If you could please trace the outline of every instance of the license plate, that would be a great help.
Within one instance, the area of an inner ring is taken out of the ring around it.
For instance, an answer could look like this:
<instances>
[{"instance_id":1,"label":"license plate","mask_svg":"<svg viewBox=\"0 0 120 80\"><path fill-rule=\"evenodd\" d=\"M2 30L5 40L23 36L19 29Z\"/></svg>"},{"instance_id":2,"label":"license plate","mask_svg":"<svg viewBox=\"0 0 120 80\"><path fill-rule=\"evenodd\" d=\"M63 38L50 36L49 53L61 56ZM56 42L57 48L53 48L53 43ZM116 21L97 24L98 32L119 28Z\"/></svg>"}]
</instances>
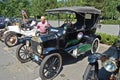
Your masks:
<instances>
[{"instance_id":1,"label":"license plate","mask_svg":"<svg viewBox=\"0 0 120 80\"><path fill-rule=\"evenodd\" d=\"M34 59L37 61L39 61L39 56L35 55L34 54Z\"/></svg>"}]
</instances>

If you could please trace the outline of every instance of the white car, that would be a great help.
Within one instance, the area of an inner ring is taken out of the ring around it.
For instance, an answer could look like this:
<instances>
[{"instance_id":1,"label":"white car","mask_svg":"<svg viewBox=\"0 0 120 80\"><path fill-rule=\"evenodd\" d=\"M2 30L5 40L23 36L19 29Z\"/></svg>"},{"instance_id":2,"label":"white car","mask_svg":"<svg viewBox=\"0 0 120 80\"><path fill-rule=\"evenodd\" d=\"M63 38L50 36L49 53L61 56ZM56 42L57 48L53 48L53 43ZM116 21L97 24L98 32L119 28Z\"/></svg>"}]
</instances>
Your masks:
<instances>
[{"instance_id":1,"label":"white car","mask_svg":"<svg viewBox=\"0 0 120 80\"><path fill-rule=\"evenodd\" d=\"M5 44L9 47L15 46L18 42L18 38L20 38L24 36L35 36L36 30L37 29L33 26L37 23L34 21L33 20L29 26L30 26L34 27L32 29L28 28L30 27L26 28L27 27L23 28L19 25L8 26L7 29L8 30L4 32L4 36L5 34L4 39Z\"/></svg>"}]
</instances>

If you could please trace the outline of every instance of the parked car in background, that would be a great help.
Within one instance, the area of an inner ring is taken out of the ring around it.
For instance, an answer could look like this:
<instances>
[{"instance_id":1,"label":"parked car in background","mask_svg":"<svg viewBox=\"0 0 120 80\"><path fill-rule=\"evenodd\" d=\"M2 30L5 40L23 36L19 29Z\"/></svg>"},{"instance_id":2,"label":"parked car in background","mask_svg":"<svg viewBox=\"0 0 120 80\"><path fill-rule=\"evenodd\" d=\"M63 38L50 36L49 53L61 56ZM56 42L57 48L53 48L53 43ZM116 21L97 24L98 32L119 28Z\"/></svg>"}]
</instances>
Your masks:
<instances>
[{"instance_id":1,"label":"parked car in background","mask_svg":"<svg viewBox=\"0 0 120 80\"><path fill-rule=\"evenodd\" d=\"M18 40L24 36L34 36L36 32L36 29L34 27L37 23L38 22L32 19L30 19L29 18L28 23L24 23L20 20L16 18L17 19L14 19L13 25L9 26L7 26L7 31L5 33L4 40L5 44L9 47L12 47L16 45L16 44L20 41Z\"/></svg>"},{"instance_id":2,"label":"parked car in background","mask_svg":"<svg viewBox=\"0 0 120 80\"><path fill-rule=\"evenodd\" d=\"M4 41L5 32L7 31L7 28L8 30L7 26L11 26L13 24L12 19L8 18L6 18L2 16L1 18L0 16L0 39L3 43Z\"/></svg>"}]
</instances>

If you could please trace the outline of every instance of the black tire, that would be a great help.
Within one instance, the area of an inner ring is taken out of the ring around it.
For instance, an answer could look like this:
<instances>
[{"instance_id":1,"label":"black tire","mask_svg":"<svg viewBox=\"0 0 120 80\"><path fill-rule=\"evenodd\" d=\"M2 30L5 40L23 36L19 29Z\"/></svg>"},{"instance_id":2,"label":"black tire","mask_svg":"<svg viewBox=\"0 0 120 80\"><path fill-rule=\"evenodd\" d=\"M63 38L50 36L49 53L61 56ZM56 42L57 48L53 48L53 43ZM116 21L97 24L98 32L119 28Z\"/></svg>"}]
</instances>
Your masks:
<instances>
[{"instance_id":1,"label":"black tire","mask_svg":"<svg viewBox=\"0 0 120 80\"><path fill-rule=\"evenodd\" d=\"M92 53L97 53L99 48L100 40L97 38L95 38L92 42L91 54Z\"/></svg>"},{"instance_id":2,"label":"black tire","mask_svg":"<svg viewBox=\"0 0 120 80\"><path fill-rule=\"evenodd\" d=\"M98 62L93 63L95 64L89 64L91 63L88 64L83 76L83 80L98 80Z\"/></svg>"},{"instance_id":3,"label":"black tire","mask_svg":"<svg viewBox=\"0 0 120 80\"><path fill-rule=\"evenodd\" d=\"M17 49L16 52L16 56L18 60L22 63L25 63L30 61L31 59L31 54L29 50L30 50L30 47L28 47L24 44L20 44Z\"/></svg>"},{"instance_id":4,"label":"black tire","mask_svg":"<svg viewBox=\"0 0 120 80\"><path fill-rule=\"evenodd\" d=\"M5 34L5 38L4 39L5 43L8 47L12 47L16 45L18 42L18 37L16 33L12 32L9 32ZM11 41L10 42L10 40L11 40Z\"/></svg>"},{"instance_id":5,"label":"black tire","mask_svg":"<svg viewBox=\"0 0 120 80\"><path fill-rule=\"evenodd\" d=\"M42 80L51 80L55 78L59 73L61 69L62 65L62 58L60 54L58 53L54 53L52 54L51 54L45 57L41 63L40 70L40 76Z\"/></svg>"}]
</instances>

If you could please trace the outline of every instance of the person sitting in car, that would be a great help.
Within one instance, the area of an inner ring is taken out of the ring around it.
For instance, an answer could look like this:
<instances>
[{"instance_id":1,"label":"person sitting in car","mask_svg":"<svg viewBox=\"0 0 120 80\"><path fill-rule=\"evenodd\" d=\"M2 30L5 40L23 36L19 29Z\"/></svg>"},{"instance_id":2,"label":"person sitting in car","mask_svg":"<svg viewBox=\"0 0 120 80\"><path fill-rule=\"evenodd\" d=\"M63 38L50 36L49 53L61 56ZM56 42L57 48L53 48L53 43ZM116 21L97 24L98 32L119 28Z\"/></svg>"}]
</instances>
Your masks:
<instances>
[{"instance_id":1,"label":"person sitting in car","mask_svg":"<svg viewBox=\"0 0 120 80\"><path fill-rule=\"evenodd\" d=\"M42 34L46 34L47 32L47 28L50 26L47 21L46 21L44 16L41 16L40 22L38 22L38 24L36 26L37 30Z\"/></svg>"}]
</instances>

